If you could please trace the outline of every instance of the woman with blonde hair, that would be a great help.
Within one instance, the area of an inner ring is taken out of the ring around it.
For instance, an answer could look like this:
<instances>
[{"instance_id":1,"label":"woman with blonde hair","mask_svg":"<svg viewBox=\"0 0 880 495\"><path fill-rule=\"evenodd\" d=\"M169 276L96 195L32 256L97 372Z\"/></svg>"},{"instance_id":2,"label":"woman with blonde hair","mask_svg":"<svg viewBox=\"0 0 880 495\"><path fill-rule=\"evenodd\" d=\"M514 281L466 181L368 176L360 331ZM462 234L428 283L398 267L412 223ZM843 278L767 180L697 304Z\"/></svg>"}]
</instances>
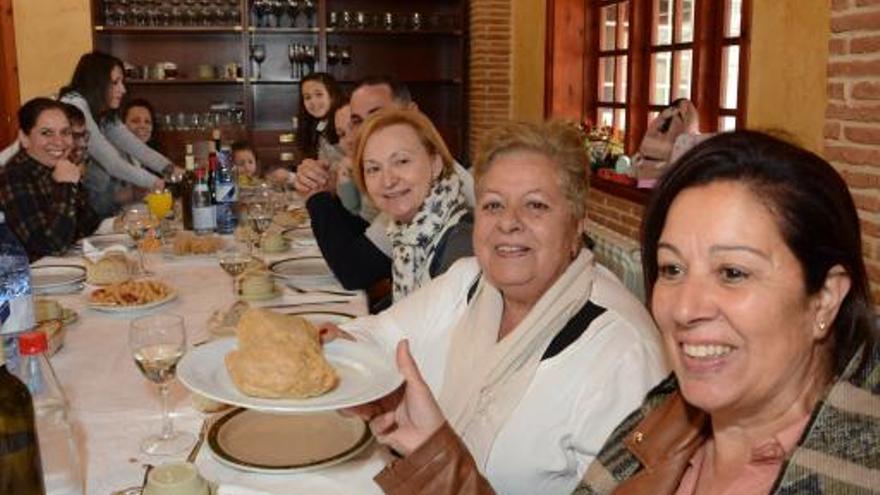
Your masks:
<instances>
[{"instance_id":1,"label":"woman with blonde hair","mask_svg":"<svg viewBox=\"0 0 880 495\"><path fill-rule=\"evenodd\" d=\"M472 254L471 240L472 220L458 175L454 173L454 161L442 137L428 118L417 110L386 110L369 119L362 128L355 148L353 177L359 188L369 196L375 206L391 218L388 231L392 246L393 301L398 301L434 277L443 272L458 258Z\"/></svg>"}]
</instances>

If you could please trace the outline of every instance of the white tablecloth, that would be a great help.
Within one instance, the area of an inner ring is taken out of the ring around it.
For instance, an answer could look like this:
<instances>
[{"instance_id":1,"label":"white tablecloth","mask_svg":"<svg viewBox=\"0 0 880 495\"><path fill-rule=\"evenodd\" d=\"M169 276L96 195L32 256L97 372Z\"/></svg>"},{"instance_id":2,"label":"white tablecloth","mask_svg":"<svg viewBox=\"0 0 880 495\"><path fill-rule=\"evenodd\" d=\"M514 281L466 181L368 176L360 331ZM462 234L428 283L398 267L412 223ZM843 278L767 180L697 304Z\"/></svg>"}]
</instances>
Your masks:
<instances>
[{"instance_id":1,"label":"white tablecloth","mask_svg":"<svg viewBox=\"0 0 880 495\"><path fill-rule=\"evenodd\" d=\"M130 319L141 314L171 312L184 316L189 343L204 341L210 336L205 323L214 309L228 307L233 301L231 278L220 269L215 259L207 258L185 262L152 255L148 259L148 267L178 291L179 297L170 304L139 314L106 314L86 308L86 298L89 288L78 294L50 296L79 313L79 321L69 327L64 345L51 361L71 404L71 414L84 463L87 494L104 495L121 488L140 484L146 463L157 465L168 461L185 459L186 453L173 457L150 456L139 452L139 440L160 429L160 402L156 386L146 380L135 367L127 342ZM382 493L371 479L389 459L387 451L375 445L353 459L342 464L314 472L299 474L270 475L241 472L217 463L206 441L196 461L202 473L210 481L235 484L279 494L330 495ZM173 411L175 428L197 433L205 416L192 407L188 391L175 381L171 388L170 407ZM315 309L347 310L359 314L366 314L366 300L361 292L345 305L315 305ZM267 303L307 302L341 298L319 294L297 294L287 290L282 298ZM45 258L36 264L66 263L75 264L81 261L76 258ZM301 250L272 257L277 259L294 254L315 254L316 250L310 247L310 253Z\"/></svg>"}]
</instances>

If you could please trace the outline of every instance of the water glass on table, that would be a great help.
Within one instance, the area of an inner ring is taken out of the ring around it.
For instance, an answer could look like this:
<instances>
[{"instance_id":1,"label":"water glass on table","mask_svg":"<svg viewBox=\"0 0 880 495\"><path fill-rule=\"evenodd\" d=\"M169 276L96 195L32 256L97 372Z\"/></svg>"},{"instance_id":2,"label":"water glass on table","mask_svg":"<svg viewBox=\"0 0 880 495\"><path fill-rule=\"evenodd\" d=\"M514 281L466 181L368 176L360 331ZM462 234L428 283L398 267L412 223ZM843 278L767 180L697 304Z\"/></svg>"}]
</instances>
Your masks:
<instances>
[{"instance_id":1,"label":"water glass on table","mask_svg":"<svg viewBox=\"0 0 880 495\"><path fill-rule=\"evenodd\" d=\"M176 377L176 367L186 350L186 336L183 317L171 314L158 314L132 319L129 334L129 345L137 367L148 380L158 385L162 404L162 428L160 433L151 435L144 439L141 444L141 450L147 454L158 455L172 455L184 452L195 443L195 437L192 433L175 431L168 408L168 385Z\"/></svg>"},{"instance_id":2,"label":"water glass on table","mask_svg":"<svg viewBox=\"0 0 880 495\"><path fill-rule=\"evenodd\" d=\"M139 258L139 263L138 270L140 275L145 276L152 276L153 274L146 267L143 250L141 243L146 237L148 232L155 227L157 222L150 212L142 205L135 205L128 208L123 214L122 221L125 230L135 243Z\"/></svg>"}]
</instances>

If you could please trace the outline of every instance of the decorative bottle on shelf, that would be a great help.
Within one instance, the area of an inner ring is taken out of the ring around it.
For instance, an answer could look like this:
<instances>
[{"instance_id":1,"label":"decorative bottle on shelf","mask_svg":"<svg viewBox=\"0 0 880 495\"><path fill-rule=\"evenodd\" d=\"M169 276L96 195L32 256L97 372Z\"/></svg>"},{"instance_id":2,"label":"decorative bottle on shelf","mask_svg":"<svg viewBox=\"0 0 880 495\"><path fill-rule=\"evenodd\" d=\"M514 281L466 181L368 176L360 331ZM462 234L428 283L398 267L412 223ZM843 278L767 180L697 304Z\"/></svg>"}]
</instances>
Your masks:
<instances>
[{"instance_id":1,"label":"decorative bottle on shelf","mask_svg":"<svg viewBox=\"0 0 880 495\"><path fill-rule=\"evenodd\" d=\"M15 334L31 328L35 325L32 295L30 270L28 256L15 235L5 223L2 212L0 212L0 337L5 348L7 368L12 372L16 371L18 363L17 340Z\"/></svg>"},{"instance_id":2,"label":"decorative bottle on shelf","mask_svg":"<svg viewBox=\"0 0 880 495\"><path fill-rule=\"evenodd\" d=\"M192 209L191 213L194 231L199 234L209 233L214 231L216 226L215 209L211 196L206 175L206 169L200 168L196 170L196 180L192 192L192 200L191 198Z\"/></svg>"},{"instance_id":3,"label":"decorative bottle on shelf","mask_svg":"<svg viewBox=\"0 0 880 495\"><path fill-rule=\"evenodd\" d=\"M216 211L217 219L217 232L223 234L233 234L238 222L237 213L238 192L236 168L232 160L232 155L230 149L222 149L217 155L218 167L215 176Z\"/></svg>"},{"instance_id":4,"label":"decorative bottle on shelf","mask_svg":"<svg viewBox=\"0 0 880 495\"><path fill-rule=\"evenodd\" d=\"M0 451L0 493L22 495L44 495L45 491L39 447L37 438L35 417L32 399L27 387L7 369L4 352L0 343L0 445L5 446Z\"/></svg>"},{"instance_id":5,"label":"decorative bottle on shelf","mask_svg":"<svg viewBox=\"0 0 880 495\"><path fill-rule=\"evenodd\" d=\"M186 154L184 159L185 163L185 172L180 186L181 192L181 198L183 226L185 230L194 230L193 223L192 209L193 189L195 182L195 158L193 154L193 144L186 144Z\"/></svg>"},{"instance_id":6,"label":"decorative bottle on shelf","mask_svg":"<svg viewBox=\"0 0 880 495\"><path fill-rule=\"evenodd\" d=\"M83 483L73 433L69 419L69 410L66 398L46 355L47 347L47 335L41 331L32 331L19 334L19 346L22 358L19 376L28 389L32 397L40 455L42 461L43 483L48 494L56 495L83 495Z\"/></svg>"}]
</instances>

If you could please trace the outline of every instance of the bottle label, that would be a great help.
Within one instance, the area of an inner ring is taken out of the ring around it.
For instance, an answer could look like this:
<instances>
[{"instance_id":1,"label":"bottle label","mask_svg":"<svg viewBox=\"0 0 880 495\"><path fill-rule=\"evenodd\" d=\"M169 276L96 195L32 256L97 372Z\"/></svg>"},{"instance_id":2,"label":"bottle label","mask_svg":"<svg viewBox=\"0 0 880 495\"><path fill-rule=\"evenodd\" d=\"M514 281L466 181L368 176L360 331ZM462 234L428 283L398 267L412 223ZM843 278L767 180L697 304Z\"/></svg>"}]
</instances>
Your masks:
<instances>
[{"instance_id":1,"label":"bottle label","mask_svg":"<svg viewBox=\"0 0 880 495\"><path fill-rule=\"evenodd\" d=\"M234 183L230 182L231 183L218 183L216 186L216 199L217 203L224 203L233 202L237 200L237 189Z\"/></svg>"},{"instance_id":2,"label":"bottle label","mask_svg":"<svg viewBox=\"0 0 880 495\"><path fill-rule=\"evenodd\" d=\"M215 206L208 206L206 207L194 207L192 211L193 221L193 229L197 231L205 231L214 230L216 227L215 210Z\"/></svg>"}]
</instances>

